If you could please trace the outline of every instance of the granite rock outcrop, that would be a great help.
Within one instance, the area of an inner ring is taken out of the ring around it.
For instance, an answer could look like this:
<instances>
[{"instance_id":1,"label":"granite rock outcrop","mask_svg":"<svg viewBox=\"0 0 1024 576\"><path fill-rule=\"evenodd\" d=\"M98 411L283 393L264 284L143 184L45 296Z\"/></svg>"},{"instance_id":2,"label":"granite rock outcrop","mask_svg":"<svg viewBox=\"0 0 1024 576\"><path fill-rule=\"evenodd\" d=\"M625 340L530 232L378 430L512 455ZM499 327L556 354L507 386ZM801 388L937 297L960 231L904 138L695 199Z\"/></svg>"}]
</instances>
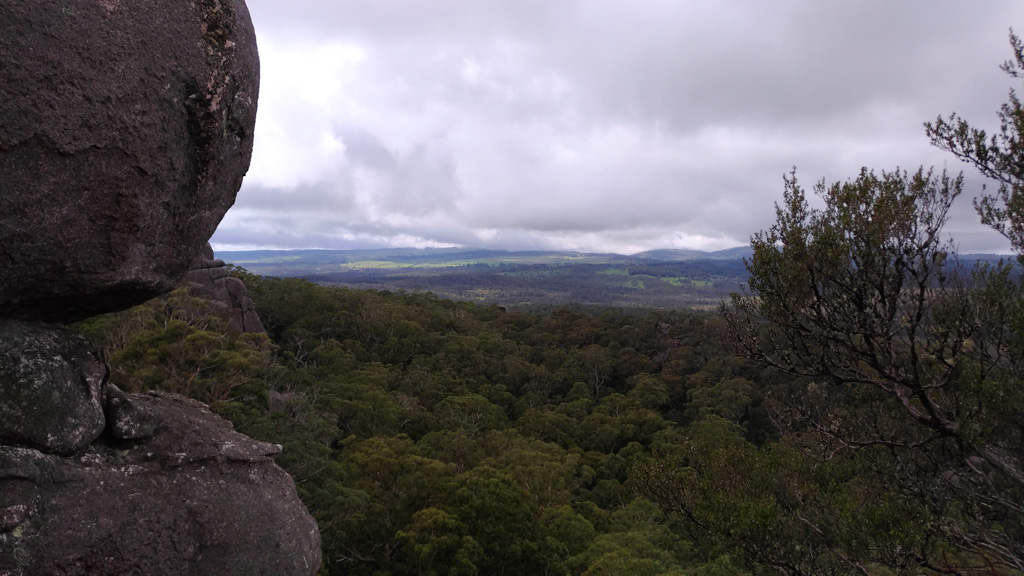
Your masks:
<instances>
[{"instance_id":1,"label":"granite rock outcrop","mask_svg":"<svg viewBox=\"0 0 1024 576\"><path fill-rule=\"evenodd\" d=\"M201 253L193 262L185 276L189 283L189 291L191 295L207 301L214 309L216 314L227 320L229 328L239 333L265 333L265 329L257 313L244 283L237 278L230 276L224 261L215 258L212 248L208 242Z\"/></svg>"},{"instance_id":2,"label":"granite rock outcrop","mask_svg":"<svg viewBox=\"0 0 1024 576\"><path fill-rule=\"evenodd\" d=\"M104 356L90 342L62 326L95 314L125 309L169 290L180 281L233 201L250 162L259 76L255 35L244 0L189 0L174 2L11 0L0 3L0 576L235 575L311 576L319 569L320 543L317 526L297 497L294 481L272 461L280 447L247 438L199 402L160 393L128 394L111 384Z\"/></svg>"}]
</instances>

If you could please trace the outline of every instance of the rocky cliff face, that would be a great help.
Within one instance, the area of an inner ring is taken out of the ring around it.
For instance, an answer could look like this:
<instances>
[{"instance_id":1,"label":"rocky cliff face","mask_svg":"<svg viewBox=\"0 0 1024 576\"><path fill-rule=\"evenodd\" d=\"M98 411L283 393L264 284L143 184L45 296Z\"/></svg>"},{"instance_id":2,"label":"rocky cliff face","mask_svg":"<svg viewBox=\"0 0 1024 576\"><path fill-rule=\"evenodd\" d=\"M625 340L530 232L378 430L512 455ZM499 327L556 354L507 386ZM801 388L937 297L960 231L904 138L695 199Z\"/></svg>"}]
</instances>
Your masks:
<instances>
[{"instance_id":1,"label":"rocky cliff face","mask_svg":"<svg viewBox=\"0 0 1024 576\"><path fill-rule=\"evenodd\" d=\"M280 447L250 440L197 402L166 394L124 394L109 382L109 368L90 342L60 326L97 313L124 309L170 289L185 273L234 199L250 160L258 87L258 63L254 33L243 0L190 0L179 2L12 0L0 4L0 381L0 574L7 576L166 574L311 576L320 564L318 527L298 500L292 480L272 462ZM243 304L242 329L248 329Z\"/></svg>"}]
</instances>

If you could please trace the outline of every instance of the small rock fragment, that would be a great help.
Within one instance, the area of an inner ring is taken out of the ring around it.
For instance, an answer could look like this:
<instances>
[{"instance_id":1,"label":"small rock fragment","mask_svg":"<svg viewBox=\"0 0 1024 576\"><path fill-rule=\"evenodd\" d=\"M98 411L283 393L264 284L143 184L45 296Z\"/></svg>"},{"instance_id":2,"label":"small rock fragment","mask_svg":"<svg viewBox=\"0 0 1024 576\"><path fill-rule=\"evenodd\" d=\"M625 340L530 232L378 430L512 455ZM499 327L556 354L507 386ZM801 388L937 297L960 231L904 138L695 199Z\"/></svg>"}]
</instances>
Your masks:
<instances>
[{"instance_id":1,"label":"small rock fragment","mask_svg":"<svg viewBox=\"0 0 1024 576\"><path fill-rule=\"evenodd\" d=\"M104 390L104 407L107 420L107 425L111 435L120 440L135 440L152 437L161 423L161 419L148 406L138 403L112 383L108 383Z\"/></svg>"}]
</instances>

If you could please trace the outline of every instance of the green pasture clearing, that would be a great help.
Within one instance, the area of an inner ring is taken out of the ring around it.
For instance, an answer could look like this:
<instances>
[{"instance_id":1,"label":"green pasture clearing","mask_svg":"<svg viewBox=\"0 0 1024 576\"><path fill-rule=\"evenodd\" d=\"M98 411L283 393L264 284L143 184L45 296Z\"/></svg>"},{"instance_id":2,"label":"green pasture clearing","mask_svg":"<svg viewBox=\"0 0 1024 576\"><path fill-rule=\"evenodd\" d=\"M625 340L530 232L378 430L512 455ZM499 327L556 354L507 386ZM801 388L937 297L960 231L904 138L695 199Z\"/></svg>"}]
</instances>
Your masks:
<instances>
[{"instance_id":1,"label":"green pasture clearing","mask_svg":"<svg viewBox=\"0 0 1024 576\"><path fill-rule=\"evenodd\" d=\"M461 261L439 262L422 262L416 263L402 262L398 262L387 260L365 260L360 261L340 263L335 266L339 269L360 270L375 269L384 270L438 268L450 268L468 265L472 263Z\"/></svg>"},{"instance_id":2,"label":"green pasture clearing","mask_svg":"<svg viewBox=\"0 0 1024 576\"><path fill-rule=\"evenodd\" d=\"M713 280L698 280L689 278L684 276L678 277L660 277L659 279L664 282L676 287L685 287L689 286L700 287L708 287L713 285Z\"/></svg>"}]
</instances>

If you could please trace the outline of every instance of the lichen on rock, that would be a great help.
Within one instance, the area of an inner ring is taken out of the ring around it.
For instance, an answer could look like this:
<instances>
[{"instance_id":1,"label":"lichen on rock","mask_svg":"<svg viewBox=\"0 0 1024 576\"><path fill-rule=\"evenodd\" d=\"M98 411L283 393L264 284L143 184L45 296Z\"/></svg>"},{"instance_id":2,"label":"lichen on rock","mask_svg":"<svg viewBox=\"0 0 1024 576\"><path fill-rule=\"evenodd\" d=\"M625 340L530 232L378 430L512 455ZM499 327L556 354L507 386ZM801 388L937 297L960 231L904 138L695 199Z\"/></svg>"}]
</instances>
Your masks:
<instances>
[{"instance_id":1,"label":"lichen on rock","mask_svg":"<svg viewBox=\"0 0 1024 576\"><path fill-rule=\"evenodd\" d=\"M107 377L107 367L93 347L83 338L61 327L42 324L0 319L0 441L37 448L46 452L66 454L82 449L99 437L106 424L101 402L102 387Z\"/></svg>"}]
</instances>

